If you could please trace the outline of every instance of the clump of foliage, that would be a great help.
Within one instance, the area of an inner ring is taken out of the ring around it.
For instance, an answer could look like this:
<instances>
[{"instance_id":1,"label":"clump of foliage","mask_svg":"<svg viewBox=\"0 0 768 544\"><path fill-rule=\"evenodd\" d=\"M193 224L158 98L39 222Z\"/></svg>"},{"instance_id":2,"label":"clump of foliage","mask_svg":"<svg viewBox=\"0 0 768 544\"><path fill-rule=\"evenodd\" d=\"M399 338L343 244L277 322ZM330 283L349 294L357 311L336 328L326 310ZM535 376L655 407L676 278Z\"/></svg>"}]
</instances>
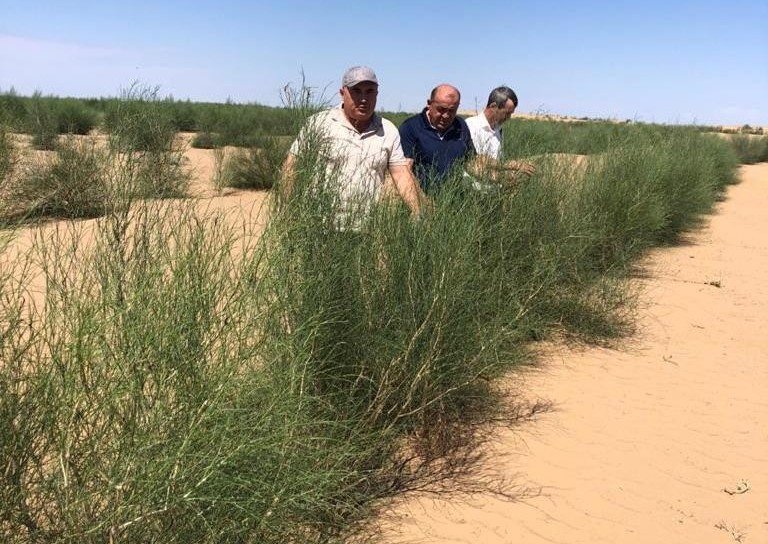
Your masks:
<instances>
[{"instance_id":1,"label":"clump of foliage","mask_svg":"<svg viewBox=\"0 0 768 544\"><path fill-rule=\"evenodd\" d=\"M9 91L0 92L0 125L4 125L11 130L20 131L24 129L26 122L27 114L26 99L18 94L12 86Z\"/></svg>"},{"instance_id":2,"label":"clump of foliage","mask_svg":"<svg viewBox=\"0 0 768 544\"><path fill-rule=\"evenodd\" d=\"M99 121L99 116L97 112L85 104L82 100L69 98L65 99L58 99L52 103L56 112L58 129L59 134L69 134L86 135L98 125Z\"/></svg>"},{"instance_id":3,"label":"clump of foliage","mask_svg":"<svg viewBox=\"0 0 768 544\"><path fill-rule=\"evenodd\" d=\"M16 151L10 135L4 126L0 124L0 181L1 187L5 187L16 163Z\"/></svg>"},{"instance_id":4,"label":"clump of foliage","mask_svg":"<svg viewBox=\"0 0 768 544\"><path fill-rule=\"evenodd\" d=\"M734 150L740 161L745 164L754 164L760 162L768 161L768 136L759 137L746 134L736 134L729 137Z\"/></svg>"},{"instance_id":5,"label":"clump of foliage","mask_svg":"<svg viewBox=\"0 0 768 544\"><path fill-rule=\"evenodd\" d=\"M32 143L35 148L41 150L54 150L58 139L58 120L56 112L50 100L43 99L41 93L36 92L28 103L27 107L28 125L33 136Z\"/></svg>"},{"instance_id":6,"label":"clump of foliage","mask_svg":"<svg viewBox=\"0 0 768 544\"><path fill-rule=\"evenodd\" d=\"M183 159L183 150L177 142L175 128L168 110L158 96L158 89L142 86L137 84L124 91L120 100L112 102L105 118L105 125L110 132L109 136L110 148L113 152L122 157L123 164L130 166L133 196L141 198L163 198L184 196L189 180L189 172L185 169Z\"/></svg>"},{"instance_id":7,"label":"clump of foliage","mask_svg":"<svg viewBox=\"0 0 768 544\"><path fill-rule=\"evenodd\" d=\"M67 140L59 146L53 158L42 158L25 168L15 176L7 188L6 201L0 221L6 222L23 218L43 217L62 218L79 218L96 217L104 212L108 193L106 172L107 156L92 142L76 142Z\"/></svg>"},{"instance_id":8,"label":"clump of foliage","mask_svg":"<svg viewBox=\"0 0 768 544\"><path fill-rule=\"evenodd\" d=\"M284 138L264 136L259 139L259 145L245 150L239 150L231 154L224 162L221 185L234 188L263 190L271 188L280 175L282 164L285 158L290 142Z\"/></svg>"},{"instance_id":9,"label":"clump of foliage","mask_svg":"<svg viewBox=\"0 0 768 544\"><path fill-rule=\"evenodd\" d=\"M158 95L159 89L136 84L122 92L120 99L110 102L104 118L104 127L109 132L110 144L114 149L123 152L141 152L145 151L159 153L172 151L176 132L172 119L167 109L163 107Z\"/></svg>"}]
</instances>

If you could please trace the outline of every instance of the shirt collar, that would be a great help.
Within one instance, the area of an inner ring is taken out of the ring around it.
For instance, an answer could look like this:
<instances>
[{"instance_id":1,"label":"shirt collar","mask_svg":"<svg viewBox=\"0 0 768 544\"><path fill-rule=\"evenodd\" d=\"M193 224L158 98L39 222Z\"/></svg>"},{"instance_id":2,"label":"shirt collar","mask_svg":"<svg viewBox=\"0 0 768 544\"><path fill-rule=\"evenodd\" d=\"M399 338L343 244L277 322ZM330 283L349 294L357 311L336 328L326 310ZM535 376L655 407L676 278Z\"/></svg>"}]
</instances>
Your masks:
<instances>
[{"instance_id":1,"label":"shirt collar","mask_svg":"<svg viewBox=\"0 0 768 544\"><path fill-rule=\"evenodd\" d=\"M445 132L441 133L438 130L431 122L427 114L427 108L425 107L422 111L422 118L425 125L431 129L437 134L439 138L443 139L448 134L455 130L460 130L461 127L458 121L458 115L454 120Z\"/></svg>"},{"instance_id":2,"label":"shirt collar","mask_svg":"<svg viewBox=\"0 0 768 544\"><path fill-rule=\"evenodd\" d=\"M382 122L380 116L374 112L369 125L364 131L358 132L346 116L341 105L337 106L339 107L331 109L331 115L333 120L340 123L350 130L361 135L361 137L377 132L382 126Z\"/></svg>"}]
</instances>

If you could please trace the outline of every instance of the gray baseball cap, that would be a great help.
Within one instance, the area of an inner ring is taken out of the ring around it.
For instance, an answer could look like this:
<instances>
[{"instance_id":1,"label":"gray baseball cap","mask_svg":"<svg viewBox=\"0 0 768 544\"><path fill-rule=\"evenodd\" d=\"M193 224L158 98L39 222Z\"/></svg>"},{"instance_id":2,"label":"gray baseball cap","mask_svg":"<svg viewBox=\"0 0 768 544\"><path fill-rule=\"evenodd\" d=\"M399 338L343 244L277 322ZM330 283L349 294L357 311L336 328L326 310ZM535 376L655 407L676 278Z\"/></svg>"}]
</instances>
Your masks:
<instances>
[{"instance_id":1,"label":"gray baseball cap","mask_svg":"<svg viewBox=\"0 0 768 544\"><path fill-rule=\"evenodd\" d=\"M371 68L364 66L355 66L348 69L344 74L342 80L342 87L352 87L364 81L369 81L378 84L378 81L375 73Z\"/></svg>"}]
</instances>

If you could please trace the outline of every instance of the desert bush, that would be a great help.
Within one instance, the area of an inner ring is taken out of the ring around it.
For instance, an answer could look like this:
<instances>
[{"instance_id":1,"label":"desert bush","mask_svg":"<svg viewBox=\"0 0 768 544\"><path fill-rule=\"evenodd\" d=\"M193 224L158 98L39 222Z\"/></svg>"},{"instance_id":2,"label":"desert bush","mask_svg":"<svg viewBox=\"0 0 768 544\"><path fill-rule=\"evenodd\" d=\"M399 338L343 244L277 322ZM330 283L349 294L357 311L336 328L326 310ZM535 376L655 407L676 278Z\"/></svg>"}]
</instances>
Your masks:
<instances>
[{"instance_id":1,"label":"desert bush","mask_svg":"<svg viewBox=\"0 0 768 544\"><path fill-rule=\"evenodd\" d=\"M27 111L29 132L33 135L32 143L35 148L41 150L54 150L58 139L58 116L51 100L47 98L43 98L40 92L36 92L32 97L27 104Z\"/></svg>"},{"instance_id":2,"label":"desert bush","mask_svg":"<svg viewBox=\"0 0 768 544\"><path fill-rule=\"evenodd\" d=\"M185 196L190 174L184 166L183 151L176 140L176 132L167 105L158 99L158 89L136 84L123 92L121 99L109 102L105 123L110 133L110 148L117 158L123 172L129 173L129 180L122 182L135 198L164 198Z\"/></svg>"},{"instance_id":3,"label":"desert bush","mask_svg":"<svg viewBox=\"0 0 768 544\"><path fill-rule=\"evenodd\" d=\"M228 157L223 167L222 180L222 185L233 188L262 190L271 188L280 174L282 164L286 156L289 144L286 140L273 137L260 137L258 147L253 147L246 150L239 150Z\"/></svg>"},{"instance_id":4,"label":"desert bush","mask_svg":"<svg viewBox=\"0 0 768 544\"><path fill-rule=\"evenodd\" d=\"M6 125L10 130L20 131L24 129L27 121L27 109L25 103L25 99L18 94L12 86L8 91L0 92L0 125Z\"/></svg>"},{"instance_id":5,"label":"desert bush","mask_svg":"<svg viewBox=\"0 0 768 544\"><path fill-rule=\"evenodd\" d=\"M9 177L13 170L16 163L16 152L13 143L9 134L3 125L0 125L0 194L2 194L3 188L7 187L7 183L9 183Z\"/></svg>"},{"instance_id":6,"label":"desert bush","mask_svg":"<svg viewBox=\"0 0 768 544\"><path fill-rule=\"evenodd\" d=\"M94 227L92 243L86 243L77 225L37 237L34 252L47 281L46 304L28 320L40 334L26 351L24 330L14 330L0 346L19 354L0 369L0 516L0 535L4 542L128 541L219 542L226 540L265 542L323 541L344 531L349 518L373 494L387 490L380 467L394 446L390 437L378 435L334 411L326 401L299 387L299 360L285 368L261 356L264 302L249 274L251 260L235 261L236 230L220 217L192 212L191 206L178 202L169 205L149 202L116 207Z\"/></svg>"},{"instance_id":7,"label":"desert bush","mask_svg":"<svg viewBox=\"0 0 768 544\"><path fill-rule=\"evenodd\" d=\"M43 158L28 166L14 177L8 188L6 205L2 215L2 221L6 222L23 217L29 218L34 217L80 218L97 216L104 212L108 190L108 183L105 170L108 157L91 142L80 142L67 141L62 143L53 158Z\"/></svg>"},{"instance_id":8,"label":"desert bush","mask_svg":"<svg viewBox=\"0 0 768 544\"><path fill-rule=\"evenodd\" d=\"M337 180L312 146L298 157L293 192L273 201L270 223L257 246L248 245L223 216L200 212L184 201L135 201L132 184L144 153L120 153L110 176L111 194L105 217L89 225L91 237L85 239L76 224L38 235L32 251L46 281L45 303L16 319L23 286L3 280L7 259L0 259L0 316L7 324L0 339L0 354L8 361L0 370L0 538L8 542L329 542L343 539L369 511L373 500L419 482L423 465L450 471L452 454L468 439L466 427L499 413L493 379L526 359L527 342L563 331L594 341L619 332L632 311L624 277L633 259L652 244L695 222L733 175L734 157L727 143L693 133L633 133L579 167L555 159L540 158L536 173L513 190L473 191L457 175L435 196L431 211L414 221L399 202L359 203L340 215Z\"/></svg>"},{"instance_id":9,"label":"desert bush","mask_svg":"<svg viewBox=\"0 0 768 544\"><path fill-rule=\"evenodd\" d=\"M71 134L86 135L99 123L98 113L94 110L88 107L82 100L68 98L64 99L56 99L53 105L57 115L57 129L60 134Z\"/></svg>"},{"instance_id":10,"label":"desert bush","mask_svg":"<svg viewBox=\"0 0 768 544\"><path fill-rule=\"evenodd\" d=\"M193 148L206 149L212 149L216 147L215 137L209 132L198 132L192 140L191 145Z\"/></svg>"},{"instance_id":11,"label":"desert bush","mask_svg":"<svg viewBox=\"0 0 768 544\"><path fill-rule=\"evenodd\" d=\"M150 152L159 153L172 151L176 130L169 112L162 104L158 96L159 89L135 84L122 92L120 99L109 102L104 121L105 129L109 132L110 144L113 148L122 152Z\"/></svg>"},{"instance_id":12,"label":"desert bush","mask_svg":"<svg viewBox=\"0 0 768 544\"><path fill-rule=\"evenodd\" d=\"M199 107L195 104L188 100L184 101L174 100L172 96L162 100L162 107L167 111L173 125L177 131L182 131L189 132L198 130L198 113Z\"/></svg>"},{"instance_id":13,"label":"desert bush","mask_svg":"<svg viewBox=\"0 0 768 544\"><path fill-rule=\"evenodd\" d=\"M733 148L741 163L748 164L752 164L765 161L768 161L768 137L757 137L746 134L735 134L729 138Z\"/></svg>"},{"instance_id":14,"label":"desert bush","mask_svg":"<svg viewBox=\"0 0 768 544\"><path fill-rule=\"evenodd\" d=\"M138 198L180 198L186 195L190 177L189 171L185 167L183 161L183 153L179 151L158 153L154 152L138 153L134 158L133 197Z\"/></svg>"}]
</instances>

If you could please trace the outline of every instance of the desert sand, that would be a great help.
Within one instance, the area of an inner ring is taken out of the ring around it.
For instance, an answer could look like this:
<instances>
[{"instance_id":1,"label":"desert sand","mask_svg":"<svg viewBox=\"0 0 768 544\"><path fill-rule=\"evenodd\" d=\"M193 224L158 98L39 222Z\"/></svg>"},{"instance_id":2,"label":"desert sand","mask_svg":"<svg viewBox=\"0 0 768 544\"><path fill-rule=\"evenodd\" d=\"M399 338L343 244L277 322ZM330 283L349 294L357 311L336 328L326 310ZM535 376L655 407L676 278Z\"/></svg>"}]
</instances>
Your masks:
<instances>
[{"instance_id":1,"label":"desert sand","mask_svg":"<svg viewBox=\"0 0 768 544\"><path fill-rule=\"evenodd\" d=\"M553 348L533 370L509 377L511 387L529 400L551 403L551 409L515 426L498 428L477 476L502 482L507 495L490 492L467 494L460 490L406 496L384 507L378 531L385 543L568 543L768 543L768 337L765 320L768 315L768 164L741 167L742 183L731 187L703 228L694 233L682 245L654 250L643 263L644 275L634 281L643 292L637 333L614 348Z\"/></svg>"}]
</instances>

